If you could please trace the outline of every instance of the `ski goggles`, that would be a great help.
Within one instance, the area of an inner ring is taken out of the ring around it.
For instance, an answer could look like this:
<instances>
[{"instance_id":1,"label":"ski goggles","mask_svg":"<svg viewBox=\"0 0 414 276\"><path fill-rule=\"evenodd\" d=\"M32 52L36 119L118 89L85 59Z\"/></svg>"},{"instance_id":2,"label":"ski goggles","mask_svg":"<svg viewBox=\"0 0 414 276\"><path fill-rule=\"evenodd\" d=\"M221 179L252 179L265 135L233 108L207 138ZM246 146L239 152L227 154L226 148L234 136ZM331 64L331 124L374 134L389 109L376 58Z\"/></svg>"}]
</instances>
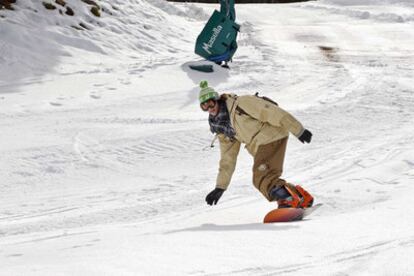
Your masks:
<instances>
[{"instance_id":1,"label":"ski goggles","mask_svg":"<svg viewBox=\"0 0 414 276\"><path fill-rule=\"evenodd\" d=\"M200 106L203 111L208 111L210 109L214 108L216 106L217 102L215 100L211 100L211 99L201 104L200 105Z\"/></svg>"}]
</instances>

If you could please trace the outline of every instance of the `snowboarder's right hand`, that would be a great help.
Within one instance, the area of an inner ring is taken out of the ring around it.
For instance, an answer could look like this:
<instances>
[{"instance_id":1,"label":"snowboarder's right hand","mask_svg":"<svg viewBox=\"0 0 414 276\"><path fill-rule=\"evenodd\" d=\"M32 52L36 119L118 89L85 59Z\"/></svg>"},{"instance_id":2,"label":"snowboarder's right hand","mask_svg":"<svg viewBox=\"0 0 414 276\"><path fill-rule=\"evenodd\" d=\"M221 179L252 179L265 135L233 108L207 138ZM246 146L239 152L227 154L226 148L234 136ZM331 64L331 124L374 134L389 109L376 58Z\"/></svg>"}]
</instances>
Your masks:
<instances>
[{"instance_id":1,"label":"snowboarder's right hand","mask_svg":"<svg viewBox=\"0 0 414 276\"><path fill-rule=\"evenodd\" d=\"M225 190L220 188L216 188L208 194L205 199L208 205L216 205L218 201L222 195Z\"/></svg>"}]
</instances>

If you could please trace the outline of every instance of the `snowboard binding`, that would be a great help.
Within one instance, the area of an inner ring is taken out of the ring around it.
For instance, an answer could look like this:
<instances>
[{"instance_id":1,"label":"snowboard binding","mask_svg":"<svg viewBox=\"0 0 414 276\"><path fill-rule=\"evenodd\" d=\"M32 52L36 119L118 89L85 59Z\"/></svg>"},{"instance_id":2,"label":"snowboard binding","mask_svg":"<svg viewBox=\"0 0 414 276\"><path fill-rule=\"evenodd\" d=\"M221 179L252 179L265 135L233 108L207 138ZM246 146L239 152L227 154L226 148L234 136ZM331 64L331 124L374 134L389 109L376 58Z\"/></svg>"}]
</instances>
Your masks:
<instances>
[{"instance_id":1,"label":"snowboard binding","mask_svg":"<svg viewBox=\"0 0 414 276\"><path fill-rule=\"evenodd\" d=\"M284 185L280 187L274 188L270 192L270 197L276 200L278 204L278 209L285 208L308 208L312 206L314 200L312 196L304 189L299 185L294 186L292 185Z\"/></svg>"},{"instance_id":2,"label":"snowboard binding","mask_svg":"<svg viewBox=\"0 0 414 276\"><path fill-rule=\"evenodd\" d=\"M319 203L313 206L314 198L304 189L298 185L295 186L290 184L288 184L281 186L272 188L269 194L272 200L276 200L278 204L278 208L271 211L267 213L263 221L265 223L288 222L297 221L301 220L309 215L321 206L323 205Z\"/></svg>"}]
</instances>

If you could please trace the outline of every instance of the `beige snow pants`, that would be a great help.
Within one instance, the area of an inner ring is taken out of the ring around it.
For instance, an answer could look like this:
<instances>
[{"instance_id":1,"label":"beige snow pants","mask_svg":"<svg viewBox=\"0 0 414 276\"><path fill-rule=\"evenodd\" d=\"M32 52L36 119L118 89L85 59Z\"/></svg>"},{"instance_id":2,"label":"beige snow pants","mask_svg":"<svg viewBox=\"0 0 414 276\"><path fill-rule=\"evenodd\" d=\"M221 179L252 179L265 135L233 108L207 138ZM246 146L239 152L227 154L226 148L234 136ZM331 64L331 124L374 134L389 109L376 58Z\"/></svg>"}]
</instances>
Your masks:
<instances>
[{"instance_id":1,"label":"beige snow pants","mask_svg":"<svg viewBox=\"0 0 414 276\"><path fill-rule=\"evenodd\" d=\"M288 137L272 142L268 144L259 146L257 153L254 157L253 174L253 183L256 188L270 201L269 192L273 187L287 185L295 190L296 190L292 184L286 183L287 182L279 177L282 175L283 170L283 166L285 155L287 145Z\"/></svg>"}]
</instances>

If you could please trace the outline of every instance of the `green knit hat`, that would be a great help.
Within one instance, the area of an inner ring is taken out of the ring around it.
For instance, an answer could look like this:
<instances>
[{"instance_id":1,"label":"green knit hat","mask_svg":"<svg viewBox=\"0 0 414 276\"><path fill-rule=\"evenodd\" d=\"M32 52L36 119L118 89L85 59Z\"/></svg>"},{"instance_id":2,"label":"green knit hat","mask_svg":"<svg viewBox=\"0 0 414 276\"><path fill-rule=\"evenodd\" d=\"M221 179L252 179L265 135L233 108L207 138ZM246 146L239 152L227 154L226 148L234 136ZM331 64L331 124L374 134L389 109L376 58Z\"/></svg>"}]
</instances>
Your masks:
<instances>
[{"instance_id":1,"label":"green knit hat","mask_svg":"<svg viewBox=\"0 0 414 276\"><path fill-rule=\"evenodd\" d=\"M200 87L201 89L199 93L199 100L200 104L201 104L211 99L216 100L220 99L219 98L219 94L212 88L208 86L208 82L204 80L200 82Z\"/></svg>"}]
</instances>

